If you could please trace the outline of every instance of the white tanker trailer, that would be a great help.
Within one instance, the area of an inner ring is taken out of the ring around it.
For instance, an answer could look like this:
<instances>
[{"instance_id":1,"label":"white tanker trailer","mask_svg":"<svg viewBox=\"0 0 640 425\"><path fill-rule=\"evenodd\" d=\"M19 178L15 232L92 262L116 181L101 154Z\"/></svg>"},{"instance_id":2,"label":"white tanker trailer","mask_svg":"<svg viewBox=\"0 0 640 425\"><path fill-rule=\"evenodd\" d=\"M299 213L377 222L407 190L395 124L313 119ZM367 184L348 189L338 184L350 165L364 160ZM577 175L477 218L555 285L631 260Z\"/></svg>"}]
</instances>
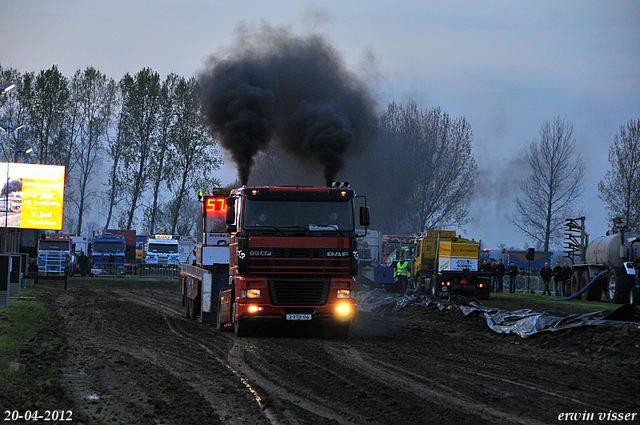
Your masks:
<instances>
[{"instance_id":1,"label":"white tanker trailer","mask_svg":"<svg viewBox=\"0 0 640 425\"><path fill-rule=\"evenodd\" d=\"M640 286L637 279L640 271L640 235L628 231L626 227L619 222L616 222L606 236L597 237L589 243L582 250L581 263L573 265L573 273L571 279L571 295L575 294L587 286L593 278L602 273L598 280L582 293L582 298L586 300L599 301L603 294L609 302L622 304L626 303L640 304Z\"/></svg>"}]
</instances>

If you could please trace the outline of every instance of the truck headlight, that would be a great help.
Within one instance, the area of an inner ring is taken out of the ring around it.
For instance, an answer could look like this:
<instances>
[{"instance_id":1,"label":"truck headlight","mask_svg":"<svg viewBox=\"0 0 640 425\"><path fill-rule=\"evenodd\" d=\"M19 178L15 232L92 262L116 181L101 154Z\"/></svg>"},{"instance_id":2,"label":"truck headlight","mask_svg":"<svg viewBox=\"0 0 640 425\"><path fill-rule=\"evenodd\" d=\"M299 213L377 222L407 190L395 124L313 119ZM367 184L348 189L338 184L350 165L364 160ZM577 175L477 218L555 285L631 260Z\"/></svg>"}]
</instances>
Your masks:
<instances>
[{"instance_id":1,"label":"truck headlight","mask_svg":"<svg viewBox=\"0 0 640 425\"><path fill-rule=\"evenodd\" d=\"M244 289L242 290L241 291L241 297L248 298L260 298L261 296L260 289Z\"/></svg>"},{"instance_id":2,"label":"truck headlight","mask_svg":"<svg viewBox=\"0 0 640 425\"><path fill-rule=\"evenodd\" d=\"M351 290L339 289L337 291L337 298L341 299L350 298L351 298Z\"/></svg>"},{"instance_id":3,"label":"truck headlight","mask_svg":"<svg viewBox=\"0 0 640 425\"><path fill-rule=\"evenodd\" d=\"M347 304L341 304L337 306L336 305L335 309L338 314L344 315L349 313L350 311L350 306Z\"/></svg>"}]
</instances>

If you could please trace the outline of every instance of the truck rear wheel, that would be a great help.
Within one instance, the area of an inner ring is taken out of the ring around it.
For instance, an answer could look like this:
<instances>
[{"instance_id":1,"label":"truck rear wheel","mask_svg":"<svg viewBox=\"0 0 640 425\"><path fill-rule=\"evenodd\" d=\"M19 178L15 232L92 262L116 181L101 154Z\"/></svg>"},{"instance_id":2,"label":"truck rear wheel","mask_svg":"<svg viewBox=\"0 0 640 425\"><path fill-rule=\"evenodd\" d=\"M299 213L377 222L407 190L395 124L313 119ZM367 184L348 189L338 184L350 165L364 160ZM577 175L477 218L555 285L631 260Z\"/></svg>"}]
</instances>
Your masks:
<instances>
[{"instance_id":1,"label":"truck rear wheel","mask_svg":"<svg viewBox=\"0 0 640 425\"><path fill-rule=\"evenodd\" d=\"M619 304L626 304L629 300L629 288L626 279L626 274L623 268L616 267L610 270L607 285L607 295L609 302Z\"/></svg>"},{"instance_id":2,"label":"truck rear wheel","mask_svg":"<svg viewBox=\"0 0 640 425\"><path fill-rule=\"evenodd\" d=\"M629 296L629 303L632 305L640 305L640 288L639 286L635 286L631 288Z\"/></svg>"},{"instance_id":3,"label":"truck rear wheel","mask_svg":"<svg viewBox=\"0 0 640 425\"><path fill-rule=\"evenodd\" d=\"M190 317L190 313L189 304L190 300L187 296L186 291L185 289L183 292L183 300L182 302L184 318L185 317L189 319Z\"/></svg>"},{"instance_id":4,"label":"truck rear wheel","mask_svg":"<svg viewBox=\"0 0 640 425\"><path fill-rule=\"evenodd\" d=\"M582 288L581 287L581 273L580 271L576 271L572 274L570 282L570 295L574 295L578 293Z\"/></svg>"},{"instance_id":5,"label":"truck rear wheel","mask_svg":"<svg viewBox=\"0 0 640 425\"><path fill-rule=\"evenodd\" d=\"M582 299L590 301L599 301L602 297L602 285L597 281L582 294ZM581 282L581 288L584 288L591 282L592 278L586 270L582 275Z\"/></svg>"},{"instance_id":6,"label":"truck rear wheel","mask_svg":"<svg viewBox=\"0 0 640 425\"><path fill-rule=\"evenodd\" d=\"M433 297L438 297L437 291L436 280L435 278L432 278L430 282L430 292Z\"/></svg>"},{"instance_id":7,"label":"truck rear wheel","mask_svg":"<svg viewBox=\"0 0 640 425\"><path fill-rule=\"evenodd\" d=\"M188 317L193 320L197 319L198 316L200 312L199 303L199 296L194 299L188 298L189 306L189 315Z\"/></svg>"},{"instance_id":8,"label":"truck rear wheel","mask_svg":"<svg viewBox=\"0 0 640 425\"><path fill-rule=\"evenodd\" d=\"M484 286L481 288L477 288L477 298L480 300L489 300L490 298L490 280L487 278L478 278L478 281Z\"/></svg>"},{"instance_id":9,"label":"truck rear wheel","mask_svg":"<svg viewBox=\"0 0 640 425\"><path fill-rule=\"evenodd\" d=\"M222 332L224 329L221 318L221 300L220 295L219 293L217 298L216 305L216 330L220 332Z\"/></svg>"}]
</instances>

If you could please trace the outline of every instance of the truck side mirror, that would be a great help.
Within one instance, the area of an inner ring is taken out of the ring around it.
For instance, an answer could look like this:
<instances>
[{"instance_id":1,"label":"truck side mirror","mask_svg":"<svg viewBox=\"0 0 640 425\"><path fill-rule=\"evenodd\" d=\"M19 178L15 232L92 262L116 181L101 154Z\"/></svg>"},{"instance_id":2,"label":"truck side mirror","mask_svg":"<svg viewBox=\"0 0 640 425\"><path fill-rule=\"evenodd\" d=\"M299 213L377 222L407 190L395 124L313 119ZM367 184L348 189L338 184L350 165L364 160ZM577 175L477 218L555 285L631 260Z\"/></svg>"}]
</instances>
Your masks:
<instances>
[{"instance_id":1,"label":"truck side mirror","mask_svg":"<svg viewBox=\"0 0 640 425\"><path fill-rule=\"evenodd\" d=\"M226 214L226 227L227 233L232 233L237 231L237 226L235 222L235 206L233 205L228 205L227 211Z\"/></svg>"},{"instance_id":2,"label":"truck side mirror","mask_svg":"<svg viewBox=\"0 0 640 425\"><path fill-rule=\"evenodd\" d=\"M360 208L360 225L366 227L370 226L370 210L368 206L363 206L361 207Z\"/></svg>"}]
</instances>

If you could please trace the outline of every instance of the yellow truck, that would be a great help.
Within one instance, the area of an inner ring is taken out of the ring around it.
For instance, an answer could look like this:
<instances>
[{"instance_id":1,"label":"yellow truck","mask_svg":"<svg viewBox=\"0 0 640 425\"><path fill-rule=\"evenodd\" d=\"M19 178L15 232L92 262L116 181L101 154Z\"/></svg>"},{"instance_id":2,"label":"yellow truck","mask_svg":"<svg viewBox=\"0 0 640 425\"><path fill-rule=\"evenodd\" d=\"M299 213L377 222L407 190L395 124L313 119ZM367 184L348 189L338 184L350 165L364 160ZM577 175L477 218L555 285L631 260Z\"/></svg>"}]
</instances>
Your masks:
<instances>
[{"instance_id":1,"label":"yellow truck","mask_svg":"<svg viewBox=\"0 0 640 425\"><path fill-rule=\"evenodd\" d=\"M457 236L456 231L448 230L429 230L415 239L413 274L416 289L440 298L455 295L475 296L479 299L489 299L491 272L480 271L480 247L478 242Z\"/></svg>"}]
</instances>

